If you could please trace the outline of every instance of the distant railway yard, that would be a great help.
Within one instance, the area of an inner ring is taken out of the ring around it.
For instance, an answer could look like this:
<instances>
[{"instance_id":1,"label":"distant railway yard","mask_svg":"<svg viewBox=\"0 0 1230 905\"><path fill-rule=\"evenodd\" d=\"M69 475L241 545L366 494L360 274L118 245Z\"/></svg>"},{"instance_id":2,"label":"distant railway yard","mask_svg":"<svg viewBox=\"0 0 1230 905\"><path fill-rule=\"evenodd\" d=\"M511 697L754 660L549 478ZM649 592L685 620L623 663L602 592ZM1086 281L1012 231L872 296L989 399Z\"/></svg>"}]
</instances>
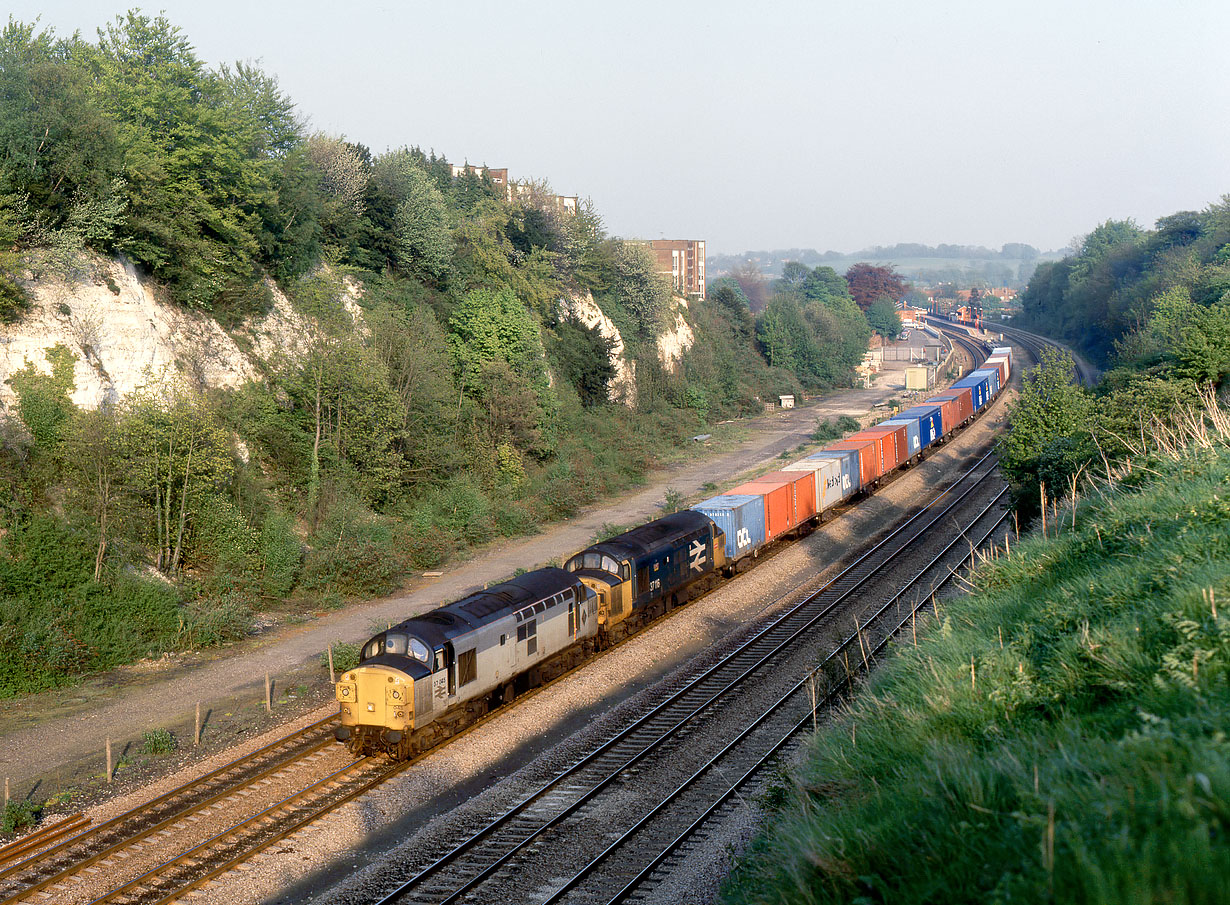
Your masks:
<instances>
[{"instance_id":1,"label":"distant railway yard","mask_svg":"<svg viewBox=\"0 0 1230 905\"><path fill-rule=\"evenodd\" d=\"M979 549L1011 541L1012 521L992 448L1020 370L1038 356L1038 339L1013 332L1014 376L968 426L881 480L876 492L832 507L814 532L801 524L798 539L764 544L756 565L542 685L487 713L441 744L404 760L352 754L335 742L336 704L262 740L262 747L196 767L96 813L93 821L53 822L0 852L0 902L167 903L191 893L194 902L532 902L701 901L711 897L731 850L741 846L756 818L758 793L827 711L891 643L907 643L930 624ZM946 330L968 369L991 350L954 330Z\"/></svg>"}]
</instances>

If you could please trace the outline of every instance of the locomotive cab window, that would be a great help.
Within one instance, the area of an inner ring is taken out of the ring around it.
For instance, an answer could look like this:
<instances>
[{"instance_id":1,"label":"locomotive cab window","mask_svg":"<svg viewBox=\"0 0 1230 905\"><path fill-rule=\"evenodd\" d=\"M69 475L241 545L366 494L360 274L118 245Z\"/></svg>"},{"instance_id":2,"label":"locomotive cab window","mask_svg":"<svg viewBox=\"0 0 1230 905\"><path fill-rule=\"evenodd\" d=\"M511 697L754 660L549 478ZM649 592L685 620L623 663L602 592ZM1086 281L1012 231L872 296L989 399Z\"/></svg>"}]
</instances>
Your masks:
<instances>
[{"instance_id":1,"label":"locomotive cab window","mask_svg":"<svg viewBox=\"0 0 1230 905\"><path fill-rule=\"evenodd\" d=\"M430 668L432 665L432 657L430 648L423 642L417 638L412 637L409 639L408 654L415 659L421 662Z\"/></svg>"},{"instance_id":2,"label":"locomotive cab window","mask_svg":"<svg viewBox=\"0 0 1230 905\"><path fill-rule=\"evenodd\" d=\"M408 636L401 633L387 633L385 640L385 652L392 654L407 654Z\"/></svg>"}]
</instances>

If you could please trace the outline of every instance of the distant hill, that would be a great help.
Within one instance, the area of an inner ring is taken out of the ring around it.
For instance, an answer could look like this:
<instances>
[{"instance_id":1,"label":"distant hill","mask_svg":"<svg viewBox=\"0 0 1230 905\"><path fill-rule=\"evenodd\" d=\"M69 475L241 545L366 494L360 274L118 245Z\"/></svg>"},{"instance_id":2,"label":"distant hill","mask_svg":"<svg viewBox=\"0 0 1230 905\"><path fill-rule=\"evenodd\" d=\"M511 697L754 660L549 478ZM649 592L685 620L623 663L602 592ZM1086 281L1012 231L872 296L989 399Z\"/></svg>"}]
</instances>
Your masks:
<instances>
[{"instance_id":1,"label":"distant hill","mask_svg":"<svg viewBox=\"0 0 1230 905\"><path fill-rule=\"evenodd\" d=\"M963 286L975 285L1024 287L1039 262L1059 260L1063 254L1059 250L1043 252L1027 244L1007 243L998 251L980 246L941 244L934 247L916 243L901 243L891 246L877 246L850 253L795 248L766 251L750 251L739 254L709 256L706 261L707 278L713 280L748 262L754 263L765 275L780 276L784 262L795 261L813 268L824 264L843 274L853 263L864 262L880 265L892 264L898 272L911 281L931 285L941 282L953 282Z\"/></svg>"}]
</instances>

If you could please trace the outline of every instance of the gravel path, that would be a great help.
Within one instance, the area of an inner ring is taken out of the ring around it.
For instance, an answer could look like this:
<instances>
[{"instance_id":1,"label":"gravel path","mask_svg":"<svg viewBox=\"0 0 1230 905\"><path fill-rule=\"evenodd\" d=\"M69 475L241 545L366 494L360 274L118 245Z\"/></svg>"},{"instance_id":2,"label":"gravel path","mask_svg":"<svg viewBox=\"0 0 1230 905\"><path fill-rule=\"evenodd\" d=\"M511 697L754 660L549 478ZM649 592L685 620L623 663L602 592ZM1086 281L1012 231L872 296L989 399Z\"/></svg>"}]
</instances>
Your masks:
<instances>
[{"instance_id":1,"label":"gravel path","mask_svg":"<svg viewBox=\"0 0 1230 905\"><path fill-rule=\"evenodd\" d=\"M0 714L0 774L9 778L14 796L43 798L65 786L98 781L105 738L114 739L118 753L148 730L169 727L179 738L191 738L194 704L199 701L217 723L246 707L253 722L272 720L260 712L266 674L272 675L278 689L292 689L301 711L304 700L324 694L318 657L330 642L364 640L379 626L431 608L483 584L508 577L519 567L528 568L566 556L588 544L603 524L636 524L655 516L668 487L688 497L697 495L706 483L723 484L748 471L766 466L781 454L807 441L819 417L868 414L876 403L899 394L904 383L902 371L884 371L873 388L839 392L809 407L774 413L748 423L753 435L733 450L716 455L698 446L692 461L652 474L645 488L614 501L605 502L535 536L491 547L431 578L416 578L398 595L363 603L296 625L283 626L230 648L126 667L78 686L6 702Z\"/></svg>"}]
</instances>

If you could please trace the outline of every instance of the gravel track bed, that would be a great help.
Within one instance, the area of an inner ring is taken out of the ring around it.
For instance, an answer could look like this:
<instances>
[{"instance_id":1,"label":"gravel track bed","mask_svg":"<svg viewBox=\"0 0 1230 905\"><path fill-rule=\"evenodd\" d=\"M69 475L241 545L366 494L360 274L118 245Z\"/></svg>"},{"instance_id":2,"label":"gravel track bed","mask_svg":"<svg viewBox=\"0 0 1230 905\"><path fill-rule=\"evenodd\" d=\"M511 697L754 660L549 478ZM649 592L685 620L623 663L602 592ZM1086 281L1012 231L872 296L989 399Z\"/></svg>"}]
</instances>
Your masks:
<instances>
[{"instance_id":1,"label":"gravel track bed","mask_svg":"<svg viewBox=\"0 0 1230 905\"><path fill-rule=\"evenodd\" d=\"M433 841L454 839L523 796L668 693L671 686L713 662L773 612L825 583L845 561L913 509L930 501L945 478L983 449L1002 420L1002 400L972 427L869 499L850 509L807 538L779 549L771 559L718 589L460 739L431 754L377 790L276 845L251 862L213 882L194 897L193 903L371 901L371 889L388 887L384 865L404 863ZM684 895L669 901L710 901L716 882L711 869L730 863L730 844L749 838L755 806L750 802L743 823L735 816L722 820L723 831L710 833L711 849L693 851L683 872L667 885Z\"/></svg>"}]
</instances>

